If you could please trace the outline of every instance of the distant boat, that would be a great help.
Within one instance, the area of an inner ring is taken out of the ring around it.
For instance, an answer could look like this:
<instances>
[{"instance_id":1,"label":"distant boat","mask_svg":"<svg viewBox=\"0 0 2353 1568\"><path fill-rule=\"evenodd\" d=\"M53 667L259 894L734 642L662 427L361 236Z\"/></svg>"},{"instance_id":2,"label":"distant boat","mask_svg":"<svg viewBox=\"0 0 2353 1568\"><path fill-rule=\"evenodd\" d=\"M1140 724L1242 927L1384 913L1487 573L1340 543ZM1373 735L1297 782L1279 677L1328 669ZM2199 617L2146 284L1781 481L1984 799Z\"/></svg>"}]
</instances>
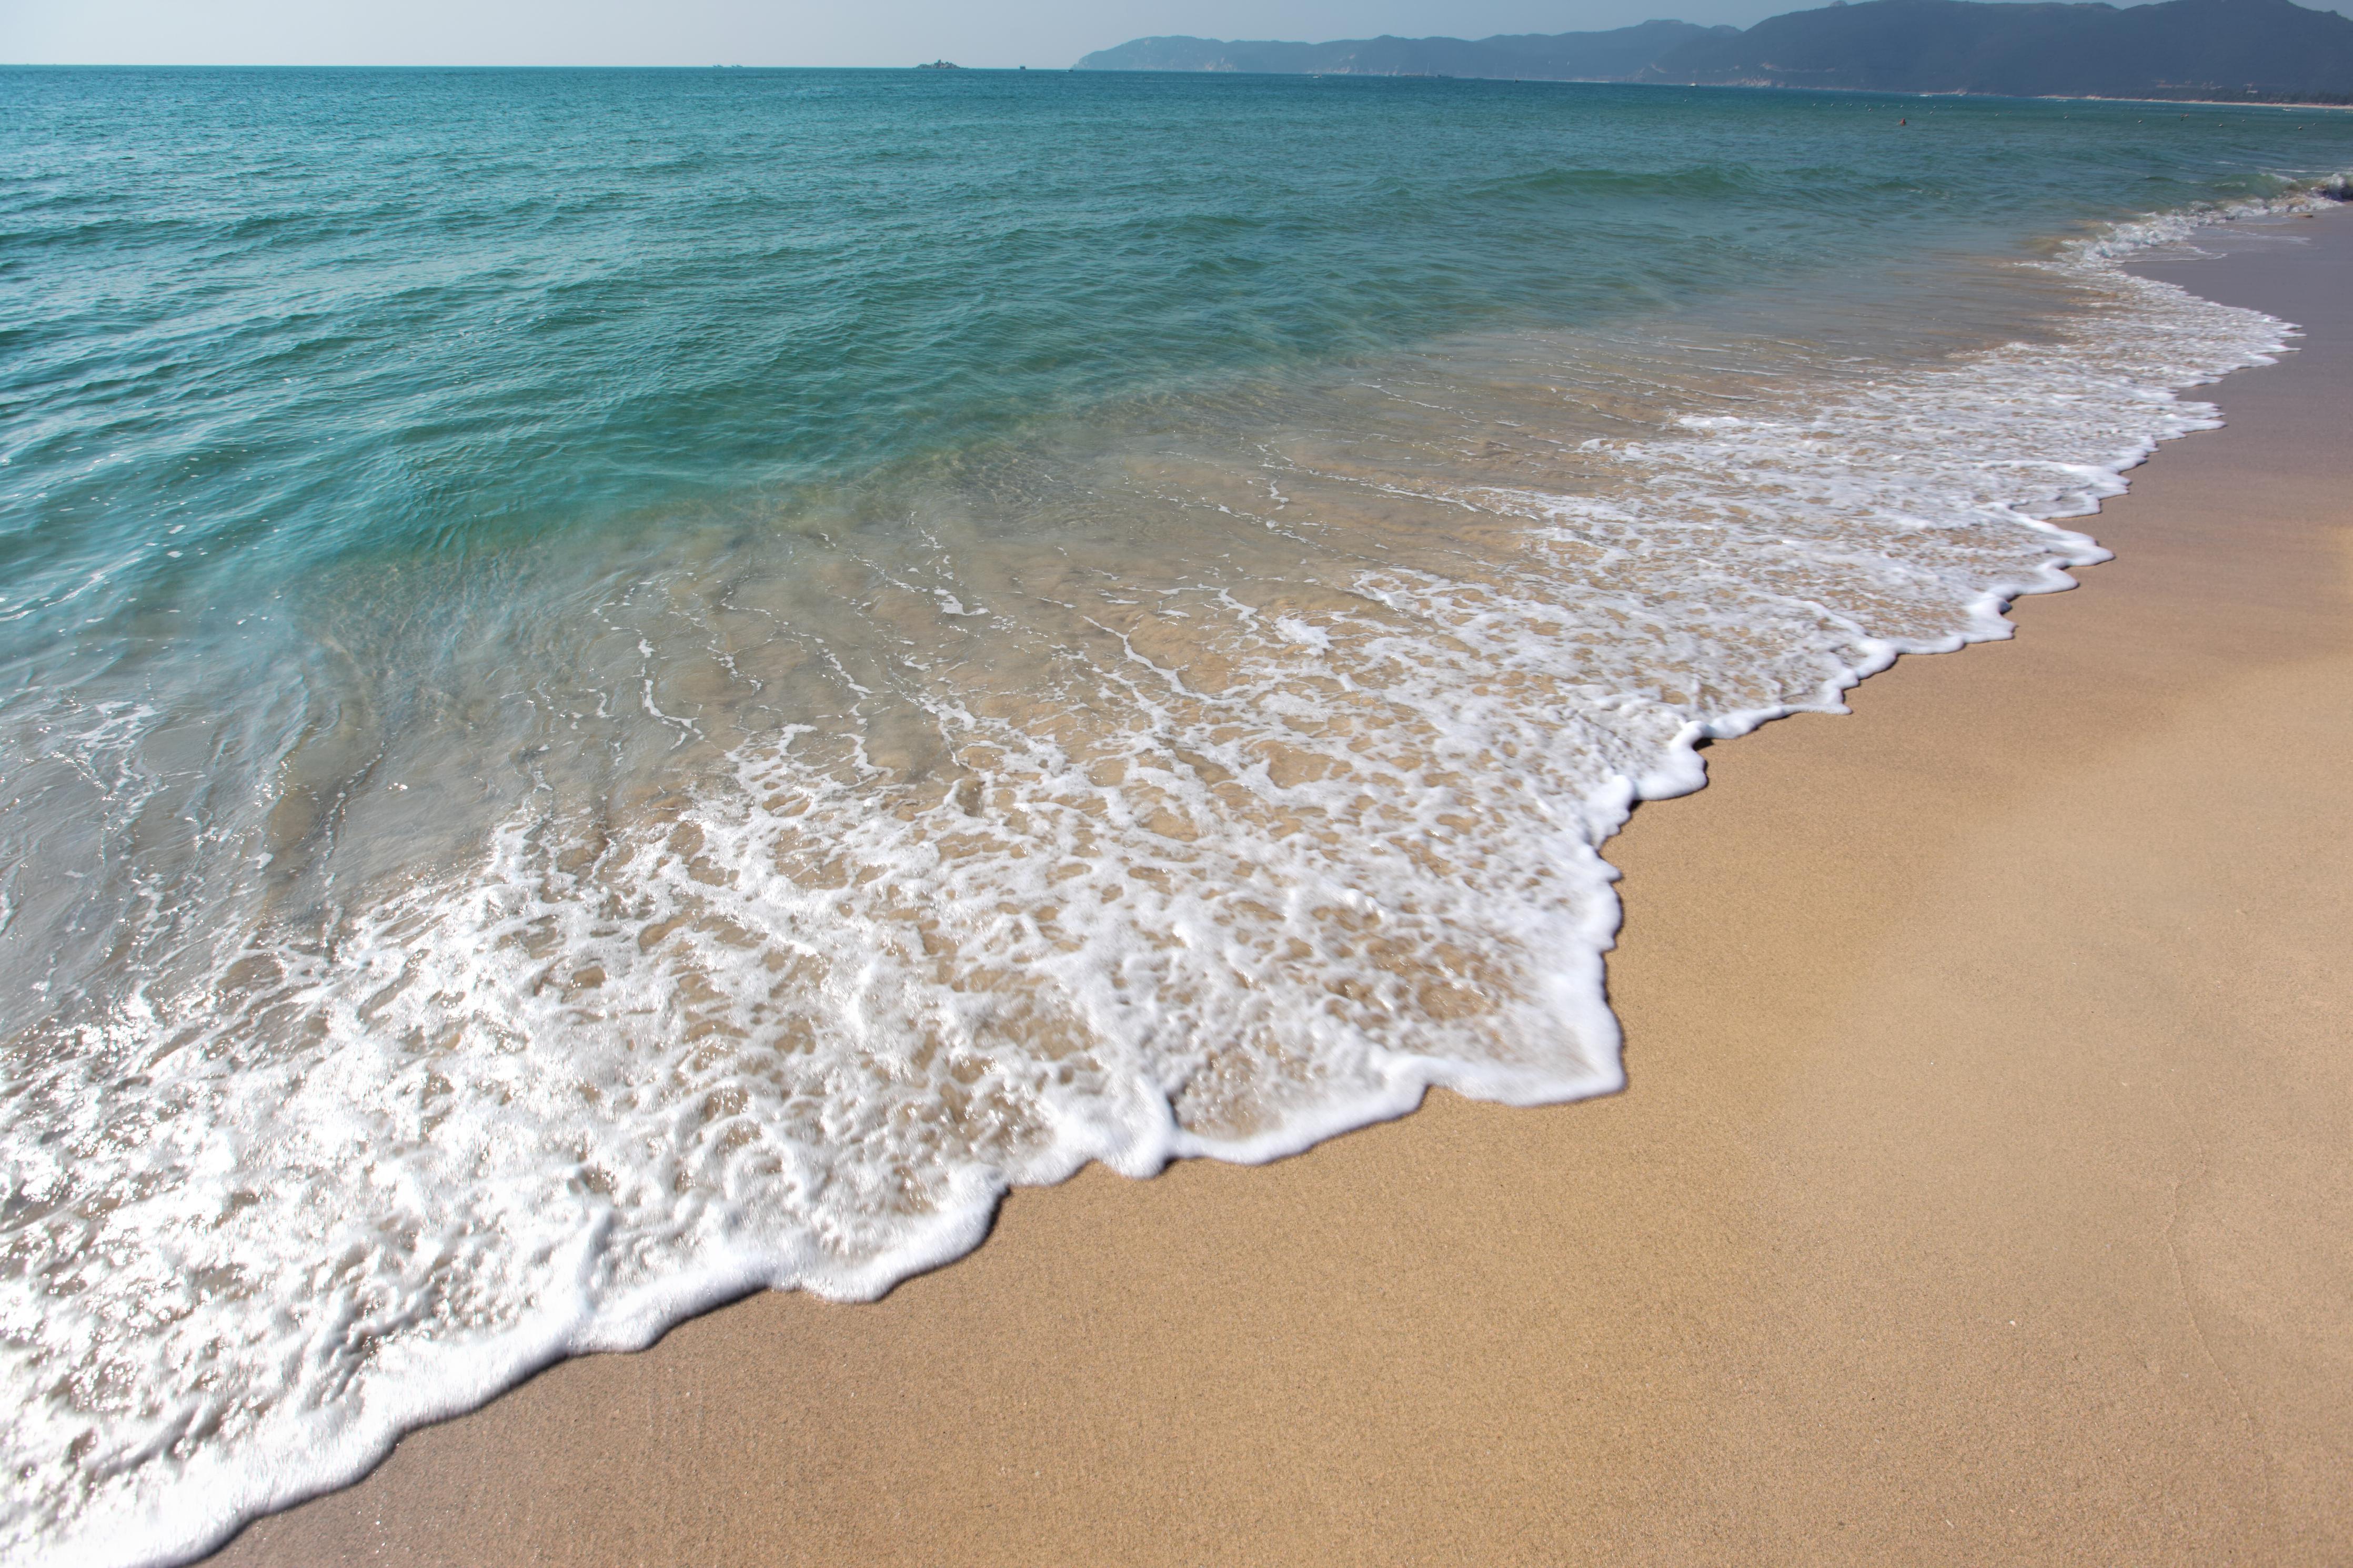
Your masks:
<instances>
[{"instance_id":1,"label":"distant boat","mask_svg":"<svg viewBox=\"0 0 2353 1568\"><path fill-rule=\"evenodd\" d=\"M961 68L955 63L941 58L929 63L918 65L915 68L928 70L954 70Z\"/></svg>"}]
</instances>

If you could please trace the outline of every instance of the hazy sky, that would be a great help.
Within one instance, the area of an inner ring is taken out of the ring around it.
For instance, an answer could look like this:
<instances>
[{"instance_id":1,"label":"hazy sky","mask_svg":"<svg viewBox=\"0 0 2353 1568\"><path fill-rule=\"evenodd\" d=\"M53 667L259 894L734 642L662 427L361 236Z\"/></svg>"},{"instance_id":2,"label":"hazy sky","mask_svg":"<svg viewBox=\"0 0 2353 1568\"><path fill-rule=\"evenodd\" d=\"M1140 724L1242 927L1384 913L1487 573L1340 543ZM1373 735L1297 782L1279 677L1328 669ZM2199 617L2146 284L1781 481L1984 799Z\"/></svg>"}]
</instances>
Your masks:
<instances>
[{"instance_id":1,"label":"hazy sky","mask_svg":"<svg viewBox=\"0 0 2353 1568\"><path fill-rule=\"evenodd\" d=\"M1613 27L1657 16L1740 25L1820 0L1028 0L994 5L964 0L0 0L0 62L647 65L901 66L941 55L969 66L1068 67L1082 53L1145 35L1179 33L1222 37L1321 39L1388 34L1469 36Z\"/></svg>"}]
</instances>

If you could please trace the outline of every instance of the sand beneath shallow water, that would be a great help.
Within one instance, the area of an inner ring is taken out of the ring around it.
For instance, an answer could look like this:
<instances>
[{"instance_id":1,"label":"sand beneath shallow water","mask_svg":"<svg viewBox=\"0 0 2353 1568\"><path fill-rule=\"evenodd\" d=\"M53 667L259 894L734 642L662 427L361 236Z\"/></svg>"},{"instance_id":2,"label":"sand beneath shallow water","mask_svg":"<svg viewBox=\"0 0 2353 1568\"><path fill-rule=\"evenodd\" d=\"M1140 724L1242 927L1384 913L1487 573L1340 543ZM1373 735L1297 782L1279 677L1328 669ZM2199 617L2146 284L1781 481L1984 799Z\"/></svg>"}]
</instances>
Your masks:
<instances>
[{"instance_id":1,"label":"sand beneath shallow water","mask_svg":"<svg viewBox=\"0 0 2353 1568\"><path fill-rule=\"evenodd\" d=\"M1192 1163L1143 1184L1091 1172L1060 1188L1015 1193L982 1250L868 1307L764 1295L681 1327L649 1352L565 1363L478 1414L413 1436L364 1483L249 1528L223 1564L1260 1563L1291 1562L2326 1563L2353 1556L2353 510L2340 461L2353 442L2353 223L2325 217L2209 239L2232 254L2152 268L2204 294L2304 322L2304 351L2218 389L2231 427L2168 446L2089 529L2120 552L2077 593L2021 602L2019 640L1904 663L1854 693L1854 717L1793 719L1709 752L1715 783L1699 796L1644 808L1615 844L1629 923L1609 971L1632 1086L1617 1099L1532 1112L1437 1098L1420 1113L1261 1170Z\"/></svg>"}]
</instances>

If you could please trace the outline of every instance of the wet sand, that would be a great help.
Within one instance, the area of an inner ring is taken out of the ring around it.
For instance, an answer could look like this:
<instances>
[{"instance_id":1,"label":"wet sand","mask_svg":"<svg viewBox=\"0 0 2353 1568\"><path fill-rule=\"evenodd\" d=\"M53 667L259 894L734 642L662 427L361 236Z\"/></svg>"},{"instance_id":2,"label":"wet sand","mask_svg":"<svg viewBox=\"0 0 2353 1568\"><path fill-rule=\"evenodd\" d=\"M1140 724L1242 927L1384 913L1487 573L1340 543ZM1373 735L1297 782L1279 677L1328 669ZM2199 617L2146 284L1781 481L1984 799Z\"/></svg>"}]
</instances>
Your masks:
<instances>
[{"instance_id":1,"label":"wet sand","mask_svg":"<svg viewBox=\"0 0 2353 1568\"><path fill-rule=\"evenodd\" d=\"M565 1363L476 1415L414 1435L365 1482L249 1528L221 1564L1183 1563L2330 1563L2353 1553L2353 499L2339 471L2353 430L2353 221L2330 217L2233 237L2229 258L2152 268L2211 296L2303 321L2304 351L2219 388L2232 427L2168 446L2090 529L2120 552L2078 592L2022 602L2019 640L1903 664L1857 690L1852 718L1800 717L1711 751L1712 787L1641 811L1617 842L1629 927L1609 968L1632 1084L1616 1099L1531 1112L1435 1097L1421 1113L1255 1171L1196 1163L1142 1184L1099 1173L1012 1197L982 1250L868 1307L763 1295L685 1324L649 1352Z\"/></svg>"}]
</instances>

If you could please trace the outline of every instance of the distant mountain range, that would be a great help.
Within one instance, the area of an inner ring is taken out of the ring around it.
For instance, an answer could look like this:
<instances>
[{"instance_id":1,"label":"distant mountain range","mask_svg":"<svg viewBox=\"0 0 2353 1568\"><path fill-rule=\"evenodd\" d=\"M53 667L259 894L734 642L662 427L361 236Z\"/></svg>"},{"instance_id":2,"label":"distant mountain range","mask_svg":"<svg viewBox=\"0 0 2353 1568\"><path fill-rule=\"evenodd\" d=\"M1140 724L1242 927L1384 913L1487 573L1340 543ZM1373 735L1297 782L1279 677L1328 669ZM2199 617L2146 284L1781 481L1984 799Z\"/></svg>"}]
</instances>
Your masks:
<instances>
[{"instance_id":1,"label":"distant mountain range","mask_svg":"<svg viewBox=\"0 0 2353 1568\"><path fill-rule=\"evenodd\" d=\"M1719 36L1737 37L1736 27L1710 28L1679 21L1656 20L1614 30L1552 35L1504 35L1475 41L1444 37L1409 39L1391 37L1325 43L1224 41L1179 37L1144 38L1088 55L1078 63L1079 69L1245 72L1249 73L1409 75L1604 81L1630 79L1679 46Z\"/></svg>"},{"instance_id":2,"label":"distant mountain range","mask_svg":"<svg viewBox=\"0 0 2353 1568\"><path fill-rule=\"evenodd\" d=\"M1085 56L1077 68L1442 76L2040 96L2353 101L2353 18L2279 0L2177 0L2122 8L2105 4L1982 3L1978 0L1836 0L1828 7L1775 16L1746 30L1662 20L1604 32L1499 36L1480 40L1384 37L1316 44L1147 37Z\"/></svg>"}]
</instances>

